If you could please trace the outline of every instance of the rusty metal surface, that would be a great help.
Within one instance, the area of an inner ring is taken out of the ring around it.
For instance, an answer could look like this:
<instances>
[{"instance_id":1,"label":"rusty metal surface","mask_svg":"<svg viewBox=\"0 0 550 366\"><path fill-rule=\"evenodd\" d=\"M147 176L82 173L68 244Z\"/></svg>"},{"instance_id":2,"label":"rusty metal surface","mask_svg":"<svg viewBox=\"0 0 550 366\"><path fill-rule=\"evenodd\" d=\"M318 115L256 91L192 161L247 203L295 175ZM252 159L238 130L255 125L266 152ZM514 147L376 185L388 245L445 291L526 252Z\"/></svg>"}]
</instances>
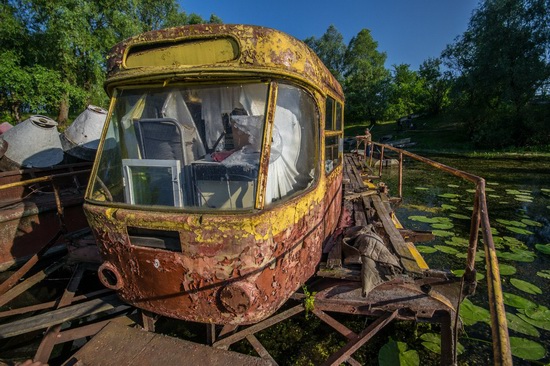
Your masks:
<instances>
[{"instance_id":1,"label":"rusty metal surface","mask_svg":"<svg viewBox=\"0 0 550 366\"><path fill-rule=\"evenodd\" d=\"M179 319L218 324L253 324L273 314L292 294L297 288L313 275L321 256L321 248L326 232L332 232L338 219L341 203L341 169L332 176L327 189L323 183L307 194L265 211L249 214L201 214L157 212L104 207L86 204L85 210L105 262L98 274L105 286L118 291L121 298L135 306L156 313ZM127 226L178 232L181 250L175 251L132 245L127 230Z\"/></svg>"},{"instance_id":2,"label":"rusty metal surface","mask_svg":"<svg viewBox=\"0 0 550 366\"><path fill-rule=\"evenodd\" d=\"M0 270L5 269L16 263L26 260L39 251L45 241L55 236L61 228L61 224L58 205L60 205L65 216L71 218L65 222L67 231L74 231L87 227L88 225L82 209L84 191L89 174L90 163L61 166L54 169L33 169L0 173Z\"/></svg>"},{"instance_id":3,"label":"rusty metal surface","mask_svg":"<svg viewBox=\"0 0 550 366\"><path fill-rule=\"evenodd\" d=\"M237 70L243 75L249 72L257 76L261 73L290 77L305 81L315 86L322 85L331 89L333 93L343 98L343 94L341 86L318 58L313 51L302 42L282 32L272 29L257 26L206 24L178 27L148 32L125 40L114 46L107 58L108 62L107 70L108 74L106 85L109 95L112 90L112 83L129 82L145 75L150 80L154 78L162 79L173 78L179 74L192 73L205 75L209 72L215 72L219 74L221 70L230 73ZM232 38L239 46L239 55L235 60L195 66L181 65L176 65L169 67L146 67L134 69L126 69L124 62L126 56L131 48L158 43L166 46L166 42L202 39L218 39L225 36Z\"/></svg>"}]
</instances>

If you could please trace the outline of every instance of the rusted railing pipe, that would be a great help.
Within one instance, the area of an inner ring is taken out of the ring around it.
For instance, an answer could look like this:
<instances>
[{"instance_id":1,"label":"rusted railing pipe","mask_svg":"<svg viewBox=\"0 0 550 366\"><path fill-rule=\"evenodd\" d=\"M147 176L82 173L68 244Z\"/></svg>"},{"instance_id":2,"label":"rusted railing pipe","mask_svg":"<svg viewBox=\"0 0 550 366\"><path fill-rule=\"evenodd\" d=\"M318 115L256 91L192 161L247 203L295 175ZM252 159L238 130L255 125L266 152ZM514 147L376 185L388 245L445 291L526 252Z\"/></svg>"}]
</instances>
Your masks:
<instances>
[{"instance_id":1,"label":"rusted railing pipe","mask_svg":"<svg viewBox=\"0 0 550 366\"><path fill-rule=\"evenodd\" d=\"M466 272L474 273L475 267L475 256L477 249L477 242L479 228L481 228L484 243L486 264L489 301L489 308L491 316L492 339L495 365L512 365L512 359L503 299L502 289L496 252L491 231L486 201L485 182L483 178L474 175L448 166L395 147L374 142L370 142L372 149L375 145L381 147L381 161L383 157L383 152L385 148L400 154L400 158L404 155L438 169L476 184L476 195L474 201L474 211L472 218ZM383 176L380 169L379 177Z\"/></svg>"},{"instance_id":2,"label":"rusted railing pipe","mask_svg":"<svg viewBox=\"0 0 550 366\"><path fill-rule=\"evenodd\" d=\"M73 176L76 174L88 173L92 170L89 169L85 170L80 170L71 172L55 174L36 178L33 178L17 182L9 183L0 185L0 190L12 188L16 187L20 187L36 183L52 181L57 178L60 178L68 176Z\"/></svg>"},{"instance_id":3,"label":"rusted railing pipe","mask_svg":"<svg viewBox=\"0 0 550 366\"><path fill-rule=\"evenodd\" d=\"M403 155L400 151L399 156L399 167L398 186L398 196L399 198L403 198Z\"/></svg>"}]
</instances>

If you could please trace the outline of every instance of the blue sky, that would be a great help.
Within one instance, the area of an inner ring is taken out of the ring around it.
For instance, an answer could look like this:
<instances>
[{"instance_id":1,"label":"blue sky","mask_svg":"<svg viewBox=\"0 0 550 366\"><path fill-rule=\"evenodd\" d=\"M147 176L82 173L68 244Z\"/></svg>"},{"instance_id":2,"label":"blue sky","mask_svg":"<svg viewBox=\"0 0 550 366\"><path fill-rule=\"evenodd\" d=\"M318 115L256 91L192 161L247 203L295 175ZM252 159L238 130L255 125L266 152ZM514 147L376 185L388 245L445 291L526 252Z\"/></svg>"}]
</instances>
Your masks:
<instances>
[{"instance_id":1,"label":"blue sky","mask_svg":"<svg viewBox=\"0 0 550 366\"><path fill-rule=\"evenodd\" d=\"M386 67L403 63L411 65L412 70L417 68L427 57L437 57L446 46L465 31L472 12L477 6L479 0L318 0L314 1L286 0L263 1L259 0L179 0L182 10L188 14L197 13L207 20L212 13L221 18L224 23L238 23L259 25L278 29L302 40L310 36L320 37L332 23L343 36L346 44L363 28L370 29L374 39L379 43L378 50L387 53Z\"/></svg>"}]
</instances>

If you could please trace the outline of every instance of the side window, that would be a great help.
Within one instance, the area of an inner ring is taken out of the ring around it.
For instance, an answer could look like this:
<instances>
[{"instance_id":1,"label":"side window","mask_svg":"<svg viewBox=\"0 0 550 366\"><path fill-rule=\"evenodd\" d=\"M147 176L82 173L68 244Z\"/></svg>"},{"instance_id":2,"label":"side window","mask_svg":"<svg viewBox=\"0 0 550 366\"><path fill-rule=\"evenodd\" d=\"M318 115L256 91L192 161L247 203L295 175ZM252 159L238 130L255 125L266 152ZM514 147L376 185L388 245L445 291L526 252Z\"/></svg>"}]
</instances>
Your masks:
<instances>
[{"instance_id":1,"label":"side window","mask_svg":"<svg viewBox=\"0 0 550 366\"><path fill-rule=\"evenodd\" d=\"M272 136L271 150L266 190L266 205L285 199L312 186L318 177L319 135L317 127L319 123L319 115L314 99L310 94L299 88L288 84L279 84Z\"/></svg>"},{"instance_id":2,"label":"side window","mask_svg":"<svg viewBox=\"0 0 550 366\"><path fill-rule=\"evenodd\" d=\"M336 167L342 163L343 151L343 137L342 124L343 115L342 110L343 108L341 103L336 101L332 97L327 97L326 101L325 118L325 172L328 174L332 172Z\"/></svg>"}]
</instances>

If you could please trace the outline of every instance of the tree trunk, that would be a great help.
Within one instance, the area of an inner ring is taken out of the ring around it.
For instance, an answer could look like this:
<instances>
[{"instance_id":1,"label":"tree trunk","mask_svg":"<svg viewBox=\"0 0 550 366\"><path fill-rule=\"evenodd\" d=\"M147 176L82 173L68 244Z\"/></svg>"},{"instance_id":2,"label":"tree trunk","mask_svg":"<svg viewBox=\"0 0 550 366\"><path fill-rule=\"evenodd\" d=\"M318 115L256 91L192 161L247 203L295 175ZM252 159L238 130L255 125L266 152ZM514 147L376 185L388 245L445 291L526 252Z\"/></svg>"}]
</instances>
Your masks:
<instances>
[{"instance_id":1,"label":"tree trunk","mask_svg":"<svg viewBox=\"0 0 550 366\"><path fill-rule=\"evenodd\" d=\"M61 124L66 123L68 119L69 103L68 98L69 97L65 95L61 100L59 106L59 114L57 120L58 123Z\"/></svg>"}]
</instances>

